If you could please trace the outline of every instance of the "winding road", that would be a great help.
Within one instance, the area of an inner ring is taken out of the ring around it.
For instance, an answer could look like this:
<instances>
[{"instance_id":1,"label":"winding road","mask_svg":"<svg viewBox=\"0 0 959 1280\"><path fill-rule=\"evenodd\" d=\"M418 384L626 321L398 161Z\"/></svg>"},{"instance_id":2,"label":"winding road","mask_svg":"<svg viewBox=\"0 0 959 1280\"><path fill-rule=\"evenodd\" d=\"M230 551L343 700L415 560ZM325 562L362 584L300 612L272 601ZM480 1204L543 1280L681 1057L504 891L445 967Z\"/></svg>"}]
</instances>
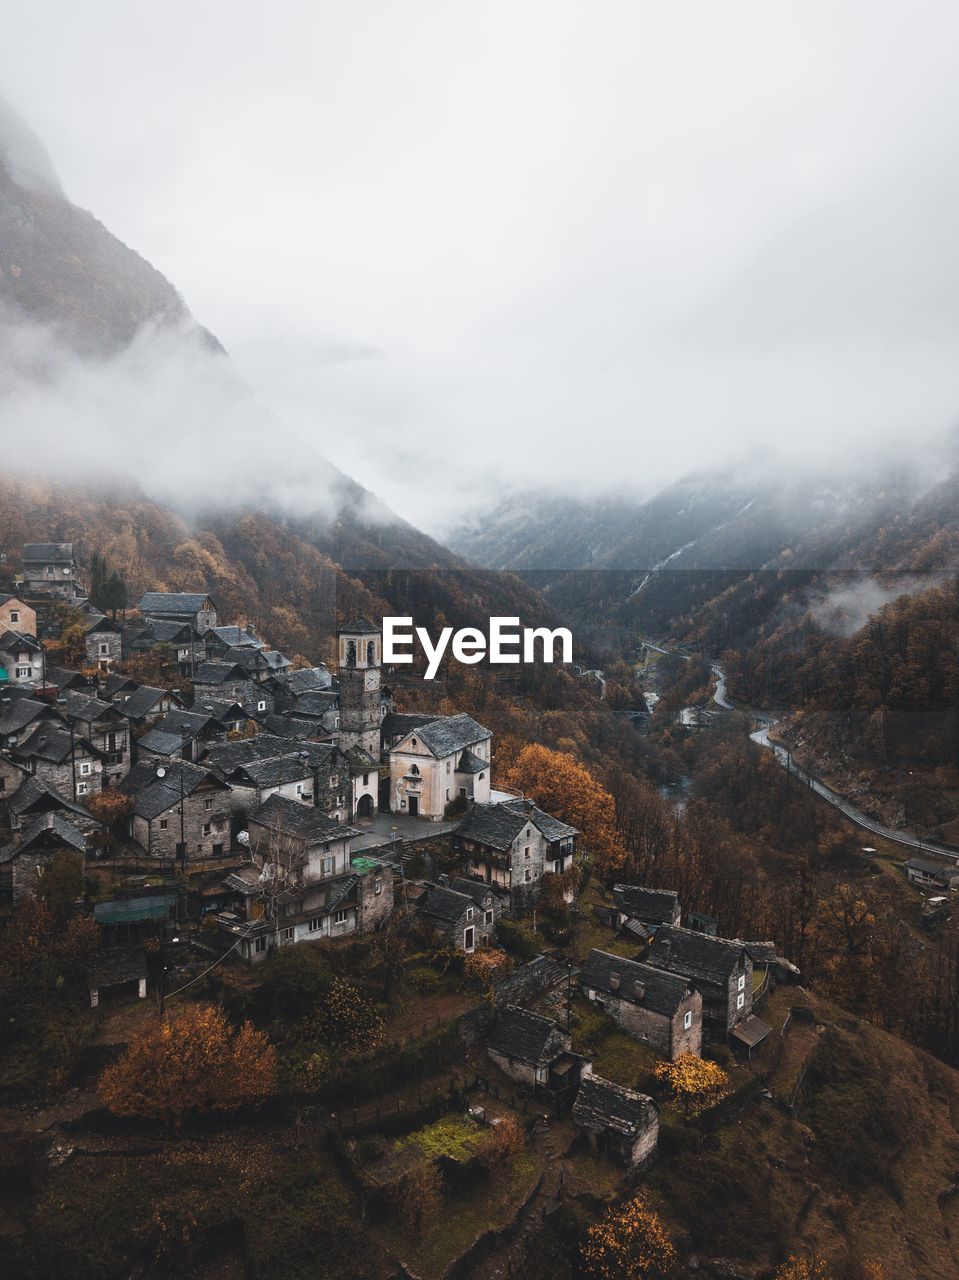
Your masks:
<instances>
[{"instance_id":1,"label":"winding road","mask_svg":"<svg viewBox=\"0 0 959 1280\"><path fill-rule=\"evenodd\" d=\"M723 710L740 712L748 716L759 726L750 736L751 741L766 749L772 750L777 761L791 774L860 828L904 847L951 859L959 864L959 847L947 844L909 832L890 828L870 817L820 779L798 765L792 758L790 750L772 739L770 733L778 722L775 716L734 703L728 698L725 673L719 665L711 662L710 667L716 681L712 699ZM688 661L691 655L643 639L644 646L659 652L676 656Z\"/></svg>"}]
</instances>

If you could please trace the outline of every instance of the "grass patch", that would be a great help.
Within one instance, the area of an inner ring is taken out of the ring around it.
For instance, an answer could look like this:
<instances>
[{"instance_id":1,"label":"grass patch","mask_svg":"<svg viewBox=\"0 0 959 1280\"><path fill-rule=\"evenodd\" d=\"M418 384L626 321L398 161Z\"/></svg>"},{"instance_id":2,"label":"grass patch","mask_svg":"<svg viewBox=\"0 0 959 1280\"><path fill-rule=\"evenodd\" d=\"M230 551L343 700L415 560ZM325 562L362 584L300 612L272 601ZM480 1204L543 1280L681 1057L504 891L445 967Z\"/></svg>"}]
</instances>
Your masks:
<instances>
[{"instance_id":1,"label":"grass patch","mask_svg":"<svg viewBox=\"0 0 959 1280\"><path fill-rule=\"evenodd\" d=\"M481 1149L488 1133L474 1122L464 1117L447 1118L437 1121L397 1141L395 1145L397 1151L413 1147L426 1159L433 1160L442 1156L459 1161L467 1160Z\"/></svg>"}]
</instances>

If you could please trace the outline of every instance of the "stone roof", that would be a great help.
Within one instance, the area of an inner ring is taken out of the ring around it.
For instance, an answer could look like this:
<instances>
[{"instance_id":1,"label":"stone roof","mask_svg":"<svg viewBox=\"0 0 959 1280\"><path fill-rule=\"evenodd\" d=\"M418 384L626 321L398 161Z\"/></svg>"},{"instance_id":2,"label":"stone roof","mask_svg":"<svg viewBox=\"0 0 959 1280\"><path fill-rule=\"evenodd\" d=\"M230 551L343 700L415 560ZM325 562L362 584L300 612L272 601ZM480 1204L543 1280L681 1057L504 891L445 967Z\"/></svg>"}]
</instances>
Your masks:
<instances>
[{"instance_id":1,"label":"stone roof","mask_svg":"<svg viewBox=\"0 0 959 1280\"><path fill-rule=\"evenodd\" d=\"M103 686L105 695L107 700L113 701L117 694L128 688L132 691L140 687L139 683L131 677L120 673L112 673L107 676Z\"/></svg>"},{"instance_id":2,"label":"stone roof","mask_svg":"<svg viewBox=\"0 0 959 1280\"><path fill-rule=\"evenodd\" d=\"M323 730L312 720L301 719L290 713L275 713L266 716L263 722L264 728L268 734L290 740L296 740L308 738Z\"/></svg>"},{"instance_id":3,"label":"stone roof","mask_svg":"<svg viewBox=\"0 0 959 1280\"><path fill-rule=\"evenodd\" d=\"M194 615L205 608L207 601L213 603L207 592L192 593L180 592L147 592L142 597L139 604L141 614L146 617L152 614L183 616Z\"/></svg>"},{"instance_id":4,"label":"stone roof","mask_svg":"<svg viewBox=\"0 0 959 1280\"><path fill-rule=\"evenodd\" d=\"M130 981L145 979L148 975L146 957L143 948L112 948L97 954L92 965L89 978L89 988L94 989L116 985Z\"/></svg>"},{"instance_id":5,"label":"stone roof","mask_svg":"<svg viewBox=\"0 0 959 1280\"><path fill-rule=\"evenodd\" d=\"M435 758L441 759L491 738L492 734L466 713L440 717L417 727L415 731L417 740L423 743Z\"/></svg>"},{"instance_id":6,"label":"stone roof","mask_svg":"<svg viewBox=\"0 0 959 1280\"><path fill-rule=\"evenodd\" d=\"M189 738L197 736L209 727L214 718L213 714L204 710L194 710L190 711L180 708L174 708L164 714L157 724L156 729L161 732L168 734L179 734L184 738Z\"/></svg>"},{"instance_id":7,"label":"stone roof","mask_svg":"<svg viewBox=\"0 0 959 1280\"><path fill-rule=\"evenodd\" d=\"M72 719L91 723L105 718L115 720L119 719L119 712L115 704L101 700L94 696L87 695L75 690L69 690L63 695L66 706L66 714Z\"/></svg>"},{"instance_id":8,"label":"stone roof","mask_svg":"<svg viewBox=\"0 0 959 1280\"><path fill-rule=\"evenodd\" d=\"M508 851L525 826L532 824L537 828L548 842L552 842L577 835L577 829L562 822L541 810L530 801L519 799L487 805L475 805L457 829L459 836L501 851Z\"/></svg>"},{"instance_id":9,"label":"stone roof","mask_svg":"<svg viewBox=\"0 0 959 1280\"><path fill-rule=\"evenodd\" d=\"M156 818L179 804L181 795L180 772L177 768L171 768L163 779L159 779L136 796L134 811L136 815L148 821ZM182 769L182 795L187 798L203 783L209 781L215 783L218 789L228 791L228 787L207 770L191 768L190 772Z\"/></svg>"},{"instance_id":10,"label":"stone roof","mask_svg":"<svg viewBox=\"0 0 959 1280\"><path fill-rule=\"evenodd\" d=\"M450 887L454 892L468 896L473 899L474 903L480 906L484 905L494 897L494 892L491 887L480 881L468 879L463 877L454 877L450 882Z\"/></svg>"},{"instance_id":11,"label":"stone roof","mask_svg":"<svg viewBox=\"0 0 959 1280\"><path fill-rule=\"evenodd\" d=\"M470 895L456 891L444 886L429 884L419 904L419 910L431 918L452 924L460 920L468 909L474 908L474 901Z\"/></svg>"},{"instance_id":12,"label":"stone roof","mask_svg":"<svg viewBox=\"0 0 959 1280\"><path fill-rule=\"evenodd\" d=\"M204 661L197 666L194 678L194 685L203 685L218 686L232 680L239 681L244 681L248 679L248 674L240 663L232 661Z\"/></svg>"},{"instance_id":13,"label":"stone roof","mask_svg":"<svg viewBox=\"0 0 959 1280\"><path fill-rule=\"evenodd\" d=\"M142 685L133 690L119 702L114 704L124 717L135 720L142 718L148 714L162 698L171 696L166 690L146 685Z\"/></svg>"},{"instance_id":14,"label":"stone roof","mask_svg":"<svg viewBox=\"0 0 959 1280\"><path fill-rule=\"evenodd\" d=\"M184 740L182 734L163 731L157 728L152 728L138 740L137 745L139 749L170 757L182 749Z\"/></svg>"},{"instance_id":15,"label":"stone roof","mask_svg":"<svg viewBox=\"0 0 959 1280\"><path fill-rule=\"evenodd\" d=\"M568 1038L555 1021L515 1005L505 1005L498 1009L487 1039L489 1049L507 1058L533 1065L540 1065L550 1061L564 1051L568 1045Z\"/></svg>"},{"instance_id":16,"label":"stone roof","mask_svg":"<svg viewBox=\"0 0 959 1280\"><path fill-rule=\"evenodd\" d=\"M298 696L295 709L296 715L302 717L320 718L336 708L340 698L336 691L328 689L320 691L314 691Z\"/></svg>"},{"instance_id":17,"label":"stone roof","mask_svg":"<svg viewBox=\"0 0 959 1280\"><path fill-rule=\"evenodd\" d=\"M580 971L580 982L583 987L612 995L655 1013L668 1017L673 1017L683 1000L689 996L691 989L686 978L669 973L647 964L631 960L597 949L592 949Z\"/></svg>"},{"instance_id":18,"label":"stone roof","mask_svg":"<svg viewBox=\"0 0 959 1280\"><path fill-rule=\"evenodd\" d=\"M458 773L476 774L488 770L490 766L488 762L468 749L463 751L455 767L455 771Z\"/></svg>"},{"instance_id":19,"label":"stone roof","mask_svg":"<svg viewBox=\"0 0 959 1280\"><path fill-rule=\"evenodd\" d=\"M38 719L45 717L49 720L53 718L51 714L52 709L49 705L30 698L18 697L5 707L0 718L0 735L5 736L15 734Z\"/></svg>"},{"instance_id":20,"label":"stone roof","mask_svg":"<svg viewBox=\"0 0 959 1280\"><path fill-rule=\"evenodd\" d=\"M907 869L911 869L942 880L944 882L959 875L959 867L955 864L946 864L915 856L908 859L906 864Z\"/></svg>"},{"instance_id":21,"label":"stone roof","mask_svg":"<svg viewBox=\"0 0 959 1280\"><path fill-rule=\"evenodd\" d=\"M22 553L22 563L34 562L70 564L74 560L73 543L55 543L53 544L25 544Z\"/></svg>"},{"instance_id":22,"label":"stone roof","mask_svg":"<svg viewBox=\"0 0 959 1280\"><path fill-rule=\"evenodd\" d=\"M258 648L263 647L262 643L251 628L245 628L237 626L219 626L212 629L212 633L229 648L251 647Z\"/></svg>"},{"instance_id":23,"label":"stone roof","mask_svg":"<svg viewBox=\"0 0 959 1280\"><path fill-rule=\"evenodd\" d=\"M381 631L381 627L375 625L364 617L360 616L356 616L337 628L337 635L348 634L363 634L378 635Z\"/></svg>"},{"instance_id":24,"label":"stone roof","mask_svg":"<svg viewBox=\"0 0 959 1280\"><path fill-rule=\"evenodd\" d=\"M18 844L10 850L4 860L9 860L19 856L34 846L41 845L49 847L65 846L83 853L87 848L86 834L61 814L52 812L39 815L25 828Z\"/></svg>"},{"instance_id":25,"label":"stone roof","mask_svg":"<svg viewBox=\"0 0 959 1280\"><path fill-rule=\"evenodd\" d=\"M725 984L744 958L746 949L741 941L718 938L675 926L663 925L658 929L648 956L648 964L673 972L683 973L694 980Z\"/></svg>"},{"instance_id":26,"label":"stone roof","mask_svg":"<svg viewBox=\"0 0 959 1280\"><path fill-rule=\"evenodd\" d=\"M255 786L261 788L305 781L312 777L312 766L310 762L301 758L298 752L290 750L291 743L287 743L287 753L263 759L255 759L240 764L230 771L230 778L241 773Z\"/></svg>"},{"instance_id":27,"label":"stone roof","mask_svg":"<svg viewBox=\"0 0 959 1280\"><path fill-rule=\"evenodd\" d=\"M313 667L287 672L284 677L284 682L292 694L297 695L328 689L332 682L332 676L325 666Z\"/></svg>"},{"instance_id":28,"label":"stone roof","mask_svg":"<svg viewBox=\"0 0 959 1280\"><path fill-rule=\"evenodd\" d=\"M60 723L49 721L41 721L24 742L11 749L12 754L22 758L38 757L56 763L62 763L70 758L72 750L79 749L99 755L86 739L75 733L71 736L69 729Z\"/></svg>"},{"instance_id":29,"label":"stone roof","mask_svg":"<svg viewBox=\"0 0 959 1280\"><path fill-rule=\"evenodd\" d=\"M0 634L0 650L7 652L14 652L24 650L38 653L42 648L42 644L34 637L6 628Z\"/></svg>"},{"instance_id":30,"label":"stone roof","mask_svg":"<svg viewBox=\"0 0 959 1280\"><path fill-rule=\"evenodd\" d=\"M340 823L324 814L320 809L275 794L270 796L252 817L251 821L270 830L301 837L314 843L340 839L349 839L360 834L356 829Z\"/></svg>"},{"instance_id":31,"label":"stone roof","mask_svg":"<svg viewBox=\"0 0 959 1280\"><path fill-rule=\"evenodd\" d=\"M612 1132L632 1142L658 1123L658 1110L652 1098L587 1072L582 1076L572 1112L573 1121L580 1127L602 1134Z\"/></svg>"},{"instance_id":32,"label":"stone roof","mask_svg":"<svg viewBox=\"0 0 959 1280\"><path fill-rule=\"evenodd\" d=\"M114 620L103 614L99 614L91 617L84 627L85 633L94 633L100 631L112 633L122 633L122 626Z\"/></svg>"},{"instance_id":33,"label":"stone roof","mask_svg":"<svg viewBox=\"0 0 959 1280\"><path fill-rule=\"evenodd\" d=\"M665 924L672 923L679 900L676 891L621 884L616 884L613 889L613 895L616 906L625 914L633 916L650 923Z\"/></svg>"},{"instance_id":34,"label":"stone roof","mask_svg":"<svg viewBox=\"0 0 959 1280\"><path fill-rule=\"evenodd\" d=\"M53 788L35 777L28 775L14 794L9 797L8 806L11 813L18 816L34 808L37 812L59 809L76 814L92 823L92 815L80 805L62 795Z\"/></svg>"}]
</instances>

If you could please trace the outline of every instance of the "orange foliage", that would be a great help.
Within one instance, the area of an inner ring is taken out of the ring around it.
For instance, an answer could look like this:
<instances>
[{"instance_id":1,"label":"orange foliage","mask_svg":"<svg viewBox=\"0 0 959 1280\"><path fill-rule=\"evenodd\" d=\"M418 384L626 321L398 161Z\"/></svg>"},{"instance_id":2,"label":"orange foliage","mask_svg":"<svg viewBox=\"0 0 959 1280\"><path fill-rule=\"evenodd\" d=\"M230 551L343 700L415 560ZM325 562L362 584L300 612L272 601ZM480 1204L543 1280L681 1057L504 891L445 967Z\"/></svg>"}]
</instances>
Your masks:
<instances>
[{"instance_id":1,"label":"orange foliage","mask_svg":"<svg viewBox=\"0 0 959 1280\"><path fill-rule=\"evenodd\" d=\"M600 1221L589 1227L581 1250L585 1273L592 1280L660 1280L668 1275L676 1263L676 1251L661 1220L642 1196L637 1196L621 1208L609 1210Z\"/></svg>"},{"instance_id":2,"label":"orange foliage","mask_svg":"<svg viewBox=\"0 0 959 1280\"><path fill-rule=\"evenodd\" d=\"M662 1061L657 1063L654 1074L659 1081L666 1084L670 1089L674 1100L687 1118L706 1110L720 1100L728 1088L729 1078L718 1064L685 1052L672 1061Z\"/></svg>"},{"instance_id":3,"label":"orange foliage","mask_svg":"<svg viewBox=\"0 0 959 1280\"><path fill-rule=\"evenodd\" d=\"M624 852L616 836L614 799L602 784L572 755L532 743L522 750L511 767L503 772L502 781L507 788L521 791L547 812L580 830L583 851L591 855L601 876L613 875L623 864Z\"/></svg>"},{"instance_id":4,"label":"orange foliage","mask_svg":"<svg viewBox=\"0 0 959 1280\"><path fill-rule=\"evenodd\" d=\"M108 1107L118 1115L179 1121L190 1112L227 1111L262 1100L273 1091L276 1065L275 1053L266 1036L247 1023L234 1032L220 1008L196 1004L134 1036L124 1054L102 1074L98 1092Z\"/></svg>"}]
</instances>

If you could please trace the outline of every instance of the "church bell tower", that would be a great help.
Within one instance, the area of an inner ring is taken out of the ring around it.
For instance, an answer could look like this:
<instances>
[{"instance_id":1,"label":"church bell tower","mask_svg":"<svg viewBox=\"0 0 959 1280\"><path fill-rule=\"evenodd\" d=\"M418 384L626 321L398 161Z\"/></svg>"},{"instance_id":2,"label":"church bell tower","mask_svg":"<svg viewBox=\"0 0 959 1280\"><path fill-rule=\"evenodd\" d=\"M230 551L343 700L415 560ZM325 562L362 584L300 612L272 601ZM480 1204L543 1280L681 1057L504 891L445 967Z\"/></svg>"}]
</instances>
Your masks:
<instances>
[{"instance_id":1,"label":"church bell tower","mask_svg":"<svg viewBox=\"0 0 959 1280\"><path fill-rule=\"evenodd\" d=\"M356 618L337 630L338 649L340 717L339 744L343 752L355 747L361 747L378 762L380 757L381 737L380 703L382 644L382 632L365 618Z\"/></svg>"}]
</instances>

